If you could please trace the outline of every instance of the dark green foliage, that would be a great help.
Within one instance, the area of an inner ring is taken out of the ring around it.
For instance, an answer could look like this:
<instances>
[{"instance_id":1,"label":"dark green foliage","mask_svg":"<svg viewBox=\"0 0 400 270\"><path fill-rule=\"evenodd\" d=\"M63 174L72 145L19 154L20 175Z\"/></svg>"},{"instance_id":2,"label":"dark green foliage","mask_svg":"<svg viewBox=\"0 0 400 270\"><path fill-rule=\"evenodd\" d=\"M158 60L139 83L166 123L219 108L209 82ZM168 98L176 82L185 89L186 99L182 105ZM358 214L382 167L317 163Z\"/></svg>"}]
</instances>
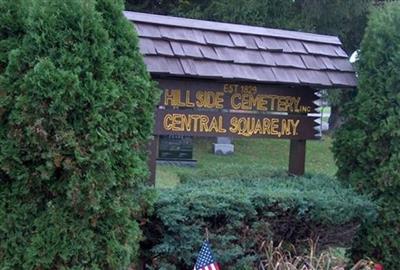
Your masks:
<instances>
[{"instance_id":1,"label":"dark green foliage","mask_svg":"<svg viewBox=\"0 0 400 270\"><path fill-rule=\"evenodd\" d=\"M22 0L8 1L10 0L0 0L0 74L4 72L5 67L7 66L8 60L8 53L18 45L24 33L24 25L23 21L25 10L24 1Z\"/></svg>"},{"instance_id":2,"label":"dark green foliage","mask_svg":"<svg viewBox=\"0 0 400 270\"><path fill-rule=\"evenodd\" d=\"M364 228L364 234L360 235L354 249L354 256L368 255L383 262L386 269L398 270L398 260L400 256L400 166L400 135L399 131L400 123L400 34L400 3L396 2L376 11L371 16L361 48L361 53L359 63L359 89L356 98L347 108L345 123L341 129L337 132L333 148L339 170L338 175L344 182L349 183L365 194L372 194L380 206L380 219L372 227Z\"/></svg>"},{"instance_id":3,"label":"dark green foliage","mask_svg":"<svg viewBox=\"0 0 400 270\"><path fill-rule=\"evenodd\" d=\"M125 9L128 10L135 10L135 11L152 13L161 14L168 14L173 8L178 6L178 5L183 3L187 3L187 1L175 0L125 0Z\"/></svg>"},{"instance_id":4,"label":"dark green foliage","mask_svg":"<svg viewBox=\"0 0 400 270\"><path fill-rule=\"evenodd\" d=\"M12 34L18 39L18 32L26 33L20 42L15 42L14 49L6 56L9 60L4 73L0 78L0 89L5 93L0 98L1 109L5 112L0 116L0 269L126 269L137 257L141 233L137 221L148 206L151 196L142 186L148 175L146 163L146 147L153 121L153 108L157 94L138 51L137 39L132 26L122 15L122 2L113 0L33 0L28 3L29 10L22 20L14 10L15 21L22 21L21 27L13 28ZM13 27L14 20L8 20L2 13L2 30Z\"/></svg>"},{"instance_id":5,"label":"dark green foliage","mask_svg":"<svg viewBox=\"0 0 400 270\"><path fill-rule=\"evenodd\" d=\"M358 49L362 39L367 20L367 15L371 7L373 0L353 0L349 1L335 0L297 0L294 4L301 13L300 17L301 23L306 30L314 32L339 36L347 52L351 53Z\"/></svg>"},{"instance_id":6,"label":"dark green foliage","mask_svg":"<svg viewBox=\"0 0 400 270\"><path fill-rule=\"evenodd\" d=\"M296 28L297 16L296 18L295 8L292 0L266 0L262 1L256 0L211 0L207 1L192 1L184 2L173 9L174 15L185 16L195 18L219 21L254 25L259 26L264 26L280 28Z\"/></svg>"},{"instance_id":7,"label":"dark green foliage","mask_svg":"<svg viewBox=\"0 0 400 270\"><path fill-rule=\"evenodd\" d=\"M349 244L358 224L375 218L375 206L365 197L355 194L352 190L341 187L339 183L329 177L291 178L286 177L266 178L262 180L211 180L191 181L174 189L160 190L159 197L155 207L155 213L152 220L144 230L147 240L143 246L148 259L154 258L152 266L158 269L189 269L193 266L198 251L205 236L205 228L209 229L214 253L224 269L244 269L257 264L259 251L262 241L269 240L279 241L283 240L301 245L306 238L320 236L321 247L328 245L344 245Z\"/></svg>"},{"instance_id":8,"label":"dark green foliage","mask_svg":"<svg viewBox=\"0 0 400 270\"><path fill-rule=\"evenodd\" d=\"M306 31L339 36L343 42L346 50L350 53L357 49L362 37L366 23L366 16L373 1L371 0L354 0L350 1L334 0L299 0L295 1L289 0L190 0L182 1L174 0L170 1L162 0L153 1L133 0L125 0L127 10L178 16L235 23Z\"/></svg>"}]
</instances>

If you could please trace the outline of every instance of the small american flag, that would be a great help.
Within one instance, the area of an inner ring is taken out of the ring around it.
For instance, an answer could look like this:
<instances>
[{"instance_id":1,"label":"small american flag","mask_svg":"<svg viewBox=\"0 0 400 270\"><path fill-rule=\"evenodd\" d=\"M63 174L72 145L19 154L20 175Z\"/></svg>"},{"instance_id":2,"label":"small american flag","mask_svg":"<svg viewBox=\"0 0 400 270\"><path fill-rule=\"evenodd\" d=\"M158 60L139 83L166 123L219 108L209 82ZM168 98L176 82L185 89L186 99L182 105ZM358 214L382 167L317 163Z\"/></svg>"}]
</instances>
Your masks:
<instances>
[{"instance_id":1,"label":"small american flag","mask_svg":"<svg viewBox=\"0 0 400 270\"><path fill-rule=\"evenodd\" d=\"M199 254L195 265L194 270L220 270L219 264L216 262L213 256L210 246L209 242L207 240L205 241L204 241Z\"/></svg>"}]
</instances>

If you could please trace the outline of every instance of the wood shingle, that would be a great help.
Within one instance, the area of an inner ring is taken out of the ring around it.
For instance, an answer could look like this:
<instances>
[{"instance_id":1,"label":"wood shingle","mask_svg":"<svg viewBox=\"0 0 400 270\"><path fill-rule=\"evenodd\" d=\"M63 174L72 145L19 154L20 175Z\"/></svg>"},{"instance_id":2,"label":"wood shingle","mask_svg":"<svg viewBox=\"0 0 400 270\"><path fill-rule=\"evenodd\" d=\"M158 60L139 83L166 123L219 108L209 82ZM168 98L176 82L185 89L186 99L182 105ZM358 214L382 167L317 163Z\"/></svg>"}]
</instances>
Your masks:
<instances>
[{"instance_id":1,"label":"wood shingle","mask_svg":"<svg viewBox=\"0 0 400 270\"><path fill-rule=\"evenodd\" d=\"M292 31L223 23L149 14L133 12L124 12L125 16L134 24L140 39L139 45L149 71L154 76L163 76L168 75L176 77L189 78L227 79L241 81L248 81L275 84L310 85L316 87L355 87L357 83L355 72L349 61L340 41L337 37Z\"/></svg>"}]
</instances>

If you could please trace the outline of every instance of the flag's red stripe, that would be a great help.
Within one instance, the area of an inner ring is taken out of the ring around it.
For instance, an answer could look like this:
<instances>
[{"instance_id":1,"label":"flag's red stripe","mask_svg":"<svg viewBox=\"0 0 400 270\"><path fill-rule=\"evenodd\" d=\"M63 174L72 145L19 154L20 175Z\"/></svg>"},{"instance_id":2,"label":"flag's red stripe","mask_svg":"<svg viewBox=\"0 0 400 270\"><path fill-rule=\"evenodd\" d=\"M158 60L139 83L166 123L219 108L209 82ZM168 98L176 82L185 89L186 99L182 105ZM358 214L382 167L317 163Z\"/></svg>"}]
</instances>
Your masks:
<instances>
[{"instance_id":1,"label":"flag's red stripe","mask_svg":"<svg viewBox=\"0 0 400 270\"><path fill-rule=\"evenodd\" d=\"M221 269L218 263L213 263L209 265L199 269L194 268L193 270L219 270Z\"/></svg>"}]
</instances>

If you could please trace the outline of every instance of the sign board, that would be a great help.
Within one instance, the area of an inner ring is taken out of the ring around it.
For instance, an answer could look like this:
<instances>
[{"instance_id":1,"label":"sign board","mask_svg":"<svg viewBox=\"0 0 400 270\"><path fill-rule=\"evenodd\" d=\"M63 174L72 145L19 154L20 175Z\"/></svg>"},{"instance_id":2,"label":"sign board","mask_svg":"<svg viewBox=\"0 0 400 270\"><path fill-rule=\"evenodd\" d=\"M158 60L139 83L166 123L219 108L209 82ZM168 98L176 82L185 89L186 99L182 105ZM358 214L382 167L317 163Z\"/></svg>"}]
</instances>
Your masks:
<instances>
[{"instance_id":1,"label":"sign board","mask_svg":"<svg viewBox=\"0 0 400 270\"><path fill-rule=\"evenodd\" d=\"M314 102L317 98L314 90L308 88L271 86L266 85L235 83L224 83L212 81L204 81L196 82L188 80L165 80L159 79L159 84L163 91L156 114L156 122L155 133L159 135L216 136L258 138L309 139L316 139L318 134L315 128L319 125L315 122L316 117L307 116L308 113L316 113L316 106Z\"/></svg>"},{"instance_id":2,"label":"sign board","mask_svg":"<svg viewBox=\"0 0 400 270\"><path fill-rule=\"evenodd\" d=\"M313 128L318 125L313 121L317 118L300 115L259 114L245 113L217 112L167 109L164 110L158 109L156 115L156 127L155 132L159 135L173 135L173 134L210 137L215 136L235 137L256 138L315 139L318 132Z\"/></svg>"},{"instance_id":3,"label":"sign board","mask_svg":"<svg viewBox=\"0 0 400 270\"><path fill-rule=\"evenodd\" d=\"M159 79L159 85L163 90L159 105L165 107L195 109L238 110L248 112L271 112L304 114L311 113L315 113L317 106L313 103L318 98L315 94L314 90L308 88L270 86L266 85L230 83L210 82L205 81L195 82L187 80L180 81L174 80L163 80Z\"/></svg>"}]
</instances>

